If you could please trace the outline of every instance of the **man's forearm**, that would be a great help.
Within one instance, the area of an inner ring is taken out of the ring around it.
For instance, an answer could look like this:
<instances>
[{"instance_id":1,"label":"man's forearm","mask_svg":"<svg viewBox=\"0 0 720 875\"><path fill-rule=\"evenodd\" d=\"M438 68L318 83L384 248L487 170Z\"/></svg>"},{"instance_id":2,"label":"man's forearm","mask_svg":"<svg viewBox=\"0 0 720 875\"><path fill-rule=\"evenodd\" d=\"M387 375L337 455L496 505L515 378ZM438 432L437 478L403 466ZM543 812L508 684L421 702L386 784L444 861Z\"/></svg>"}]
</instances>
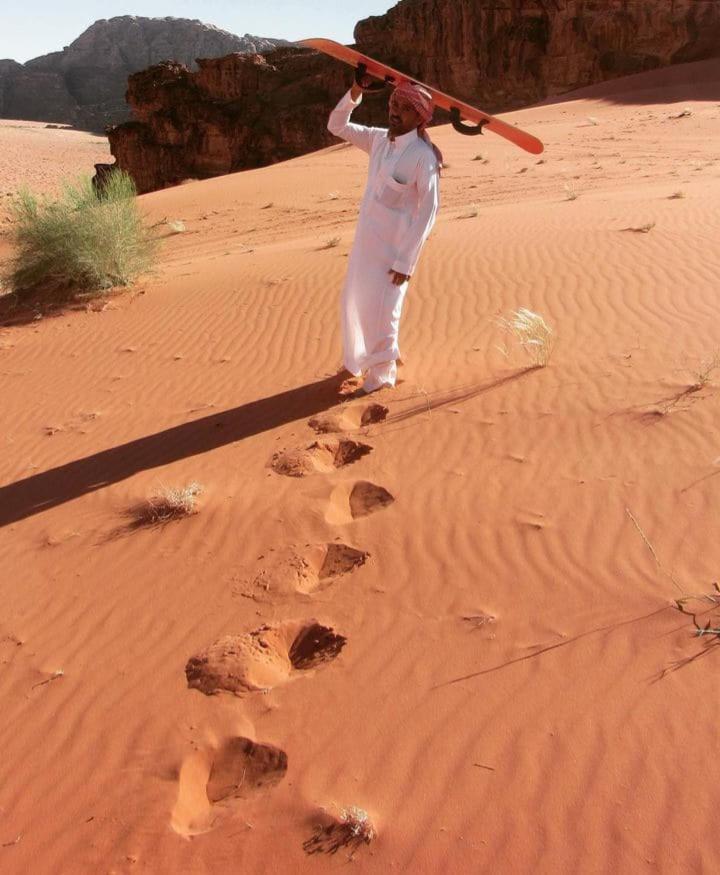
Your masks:
<instances>
[{"instance_id":1,"label":"man's forearm","mask_svg":"<svg viewBox=\"0 0 720 875\"><path fill-rule=\"evenodd\" d=\"M370 153L372 142L373 129L360 125L354 124L349 121L352 112L362 99L362 91L357 97L353 97L353 92L349 91L342 98L330 115L327 127L332 134L351 143L366 152Z\"/></svg>"}]
</instances>

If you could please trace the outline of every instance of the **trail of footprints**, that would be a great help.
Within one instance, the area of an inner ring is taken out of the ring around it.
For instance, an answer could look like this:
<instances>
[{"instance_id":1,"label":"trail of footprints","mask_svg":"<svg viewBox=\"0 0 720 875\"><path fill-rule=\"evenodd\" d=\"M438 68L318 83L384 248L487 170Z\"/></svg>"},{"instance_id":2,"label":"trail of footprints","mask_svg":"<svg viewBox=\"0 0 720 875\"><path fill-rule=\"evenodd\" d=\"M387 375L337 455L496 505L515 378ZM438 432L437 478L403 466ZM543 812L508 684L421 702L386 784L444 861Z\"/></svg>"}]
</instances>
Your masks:
<instances>
[{"instance_id":1,"label":"trail of footprints","mask_svg":"<svg viewBox=\"0 0 720 875\"><path fill-rule=\"evenodd\" d=\"M280 598L301 595L309 596L328 588L340 577L363 565L369 557L368 553L343 543L332 542L321 544L307 544L302 550L292 546L275 552L265 562L263 567L251 581L248 587L240 590L241 594L256 601L276 601Z\"/></svg>"},{"instance_id":2,"label":"trail of footprints","mask_svg":"<svg viewBox=\"0 0 720 875\"><path fill-rule=\"evenodd\" d=\"M273 626L265 625L247 634L224 636L202 652L191 658L186 665L187 685L209 695L225 691L237 694L252 692L266 692L290 679L295 673L309 670L335 658L346 644L346 638L314 620L307 623L289 622Z\"/></svg>"},{"instance_id":3,"label":"trail of footprints","mask_svg":"<svg viewBox=\"0 0 720 875\"><path fill-rule=\"evenodd\" d=\"M335 660L347 643L346 637L314 619L264 625L248 633L224 636L187 660L185 671L188 687L210 696L229 693L239 696L262 693ZM187 759L180 770L178 799L171 820L176 832L187 835L210 830L222 820L217 811L281 783L288 769L288 756L279 748L240 736L227 739L215 750L199 751ZM371 445L335 435L384 421L389 409L379 404L348 406L311 419L308 424L321 438L303 447L277 452L268 464L279 475L295 477L329 473L352 464L373 451ZM332 542L278 551L252 581L250 595L254 598L299 594L308 596L331 585L340 577L365 564L370 554L344 543ZM332 523L348 523L388 507L395 499L385 488L367 481L339 485L332 493L327 519Z\"/></svg>"}]
</instances>

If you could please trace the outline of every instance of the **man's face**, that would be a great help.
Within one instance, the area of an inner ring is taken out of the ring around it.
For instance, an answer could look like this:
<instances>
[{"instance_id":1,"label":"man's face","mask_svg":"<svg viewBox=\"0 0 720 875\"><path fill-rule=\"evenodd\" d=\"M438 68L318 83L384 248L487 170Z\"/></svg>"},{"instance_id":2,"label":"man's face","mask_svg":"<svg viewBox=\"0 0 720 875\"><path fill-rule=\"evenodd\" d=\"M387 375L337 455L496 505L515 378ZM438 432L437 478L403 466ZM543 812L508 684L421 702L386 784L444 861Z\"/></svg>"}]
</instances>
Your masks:
<instances>
[{"instance_id":1,"label":"man's face","mask_svg":"<svg viewBox=\"0 0 720 875\"><path fill-rule=\"evenodd\" d=\"M421 116L407 100L405 97L399 97L394 92L389 99L389 131L394 136L400 136L415 129L421 124L422 120Z\"/></svg>"}]
</instances>

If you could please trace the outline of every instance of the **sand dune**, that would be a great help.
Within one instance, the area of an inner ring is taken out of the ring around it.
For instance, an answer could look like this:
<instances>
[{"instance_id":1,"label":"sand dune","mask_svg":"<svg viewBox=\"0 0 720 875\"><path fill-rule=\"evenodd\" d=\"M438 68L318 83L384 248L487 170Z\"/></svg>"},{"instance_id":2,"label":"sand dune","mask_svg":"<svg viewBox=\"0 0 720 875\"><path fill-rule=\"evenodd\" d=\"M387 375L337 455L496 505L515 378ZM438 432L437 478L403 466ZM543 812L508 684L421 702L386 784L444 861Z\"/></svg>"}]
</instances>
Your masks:
<instances>
[{"instance_id":1,"label":"sand dune","mask_svg":"<svg viewBox=\"0 0 720 875\"><path fill-rule=\"evenodd\" d=\"M5 873L147 873L326 872L345 866L350 849L308 855L302 845L349 805L368 811L378 839L353 849L361 872L710 873L717 861L717 636L700 637L673 601L685 593L710 594L717 576L718 371L709 367L719 348L719 105L703 83L717 81L717 61L607 84L577 98L508 115L546 141L546 155L533 159L494 137L462 138L446 127L433 131L450 164L442 183L443 211L410 289L402 336L402 383L372 399L387 412L369 411L369 401L336 402L333 374L340 360L336 312L366 159L352 148L335 147L276 166L178 187L141 198L150 222L182 220L185 233L165 231L160 265L132 293L95 308L0 330L4 417L0 463L0 740L0 870ZM534 370L493 321L519 305L541 312L558 337L549 367ZM133 528L126 512L158 485L203 484L198 513L166 525ZM215 678L240 677L232 691L206 689L196 661ZM345 640L326 661L312 662L334 634ZM682 90L681 103L667 103L655 82ZM653 102L622 101L639 90L655 93Z\"/></svg>"},{"instance_id":2,"label":"sand dune","mask_svg":"<svg viewBox=\"0 0 720 875\"><path fill-rule=\"evenodd\" d=\"M84 131L77 131L64 125L48 125L44 123L0 119L0 197L12 195L19 185L23 184L35 191L52 192L57 190L59 181L65 176L71 177L83 173L94 173L93 164L112 160L107 139Z\"/></svg>"}]
</instances>

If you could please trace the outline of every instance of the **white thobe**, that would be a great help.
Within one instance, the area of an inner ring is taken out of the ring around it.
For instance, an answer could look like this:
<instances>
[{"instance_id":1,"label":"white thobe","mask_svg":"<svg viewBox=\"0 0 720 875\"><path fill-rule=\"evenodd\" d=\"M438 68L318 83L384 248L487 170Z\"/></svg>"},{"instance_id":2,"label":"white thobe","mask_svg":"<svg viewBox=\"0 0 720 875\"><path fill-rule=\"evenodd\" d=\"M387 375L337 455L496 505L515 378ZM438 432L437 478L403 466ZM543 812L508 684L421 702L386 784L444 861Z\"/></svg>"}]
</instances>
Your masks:
<instances>
[{"instance_id":1,"label":"white thobe","mask_svg":"<svg viewBox=\"0 0 720 875\"><path fill-rule=\"evenodd\" d=\"M409 276L413 274L423 245L433 226L439 205L437 160L433 148L414 130L391 140L387 129L357 125L349 122L352 111L362 100L361 94L355 102L347 92L330 115L328 126L330 132L367 152L370 157L368 180L361 207L341 300L341 320L345 368L356 376L365 373L364 388L371 391L385 385L394 386L397 373L396 361L400 358L398 339L400 317L408 282L394 286L390 270Z\"/></svg>"}]
</instances>

